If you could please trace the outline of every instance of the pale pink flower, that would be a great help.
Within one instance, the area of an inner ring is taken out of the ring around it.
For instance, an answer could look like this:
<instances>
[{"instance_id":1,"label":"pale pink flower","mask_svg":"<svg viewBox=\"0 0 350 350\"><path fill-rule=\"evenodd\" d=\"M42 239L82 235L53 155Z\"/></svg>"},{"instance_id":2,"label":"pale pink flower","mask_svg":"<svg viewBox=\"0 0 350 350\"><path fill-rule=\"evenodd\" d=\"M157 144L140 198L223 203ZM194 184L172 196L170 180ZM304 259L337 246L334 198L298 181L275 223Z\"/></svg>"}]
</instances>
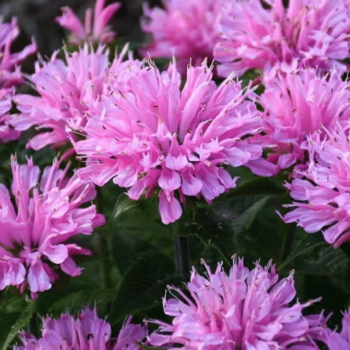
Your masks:
<instances>
[{"instance_id":1,"label":"pale pink flower","mask_svg":"<svg viewBox=\"0 0 350 350\"><path fill-rule=\"evenodd\" d=\"M21 74L19 64L23 61L30 55L36 52L36 45L33 39L32 44L24 48L21 52L15 53L11 53L11 45L15 40L18 36L20 32L18 27L16 18L12 18L11 23L3 23L0 17L0 89L7 88L21 84L23 82L23 78Z\"/></svg>"},{"instance_id":2,"label":"pale pink flower","mask_svg":"<svg viewBox=\"0 0 350 350\"><path fill-rule=\"evenodd\" d=\"M349 103L350 97L349 82L343 82L340 73L334 69L323 77L312 68L306 68L287 74L280 73L275 76L266 75L264 79L265 91L260 98L260 102L265 111L262 120L263 136L257 135L252 142L258 143L266 147L268 155L266 160L260 159L252 164L251 170L258 175L265 176L276 174L282 169L286 169L298 163L305 164L305 151L301 146L308 136L324 127L332 129L338 119L342 125L349 125L350 113Z\"/></svg>"},{"instance_id":3,"label":"pale pink flower","mask_svg":"<svg viewBox=\"0 0 350 350\"><path fill-rule=\"evenodd\" d=\"M116 35L116 34L108 24L115 13L119 9L121 5L120 3L113 3L104 8L105 0L96 0L94 13L91 8L87 9L85 15L85 26L80 20L70 7L63 7L62 10L63 13L61 17L57 17L56 20L61 26L69 30L72 34L67 38L70 44L78 46L85 42L90 44L99 43L107 44L113 41Z\"/></svg>"},{"instance_id":4,"label":"pale pink flower","mask_svg":"<svg viewBox=\"0 0 350 350\"><path fill-rule=\"evenodd\" d=\"M319 134L309 138L304 147L308 154L310 161L307 169L296 174L298 178L293 180L291 184L286 184L291 196L296 201L286 207L297 208L283 216L286 223L296 222L309 233L313 233L324 229L323 233L325 240L336 248L346 241L350 240L350 166L350 161L349 157L350 153L349 130L344 130L339 126L331 132L326 130L326 136Z\"/></svg>"},{"instance_id":5,"label":"pale pink flower","mask_svg":"<svg viewBox=\"0 0 350 350\"><path fill-rule=\"evenodd\" d=\"M233 80L233 75L218 87L212 79L212 73L205 61L201 67L188 67L186 84L181 89L181 77L173 64L167 71L161 73L152 63L142 69L129 80L128 86L122 86L117 90L111 90L94 111L90 111L91 116L85 129L88 138L75 144L76 152L87 158L87 166L79 171L79 176L102 186L111 179L120 187L129 188L127 194L132 199L137 201L145 191L147 198L156 190L159 196L159 209L163 224L169 224L179 219L182 213L180 202L184 203L187 196L202 197L209 203L221 194L236 186L236 178L232 178L225 168L230 165L234 167L244 165L261 156L262 150L261 145L250 145L242 139L259 132L259 122L260 114L253 101L256 95L248 88L242 90L240 83Z\"/></svg>"},{"instance_id":6,"label":"pale pink flower","mask_svg":"<svg viewBox=\"0 0 350 350\"><path fill-rule=\"evenodd\" d=\"M67 167L63 170L59 170L59 161L54 161L53 165L45 169L39 183L40 169L29 159L27 165L19 165L14 157L11 162L13 177L12 192L16 205L13 205L10 194L4 185L0 184L0 290L12 285L18 287L23 293L28 285L34 299L37 293L50 289L58 276L52 267L59 266L63 272L73 277L81 274L81 269L77 267L72 257L74 255L90 255L89 251L74 244L64 242L78 234L90 235L97 226L103 225L105 221L103 215L97 214L95 206L91 205L80 208L82 204L90 202L96 195L94 186L90 184L82 184L81 180L75 175L71 179L66 179Z\"/></svg>"},{"instance_id":7,"label":"pale pink flower","mask_svg":"<svg viewBox=\"0 0 350 350\"><path fill-rule=\"evenodd\" d=\"M242 74L249 69L269 69L279 62L290 64L296 58L300 67L317 67L322 70L329 70L335 66L344 73L348 66L340 61L349 57L350 21L350 8L348 0L306 0L290 1L288 9L284 8L282 0L266 0L267 7L261 0L222 0L221 33L222 39L214 48L214 58L221 63L218 68L218 73L225 77L233 71Z\"/></svg>"},{"instance_id":8,"label":"pale pink flower","mask_svg":"<svg viewBox=\"0 0 350 350\"><path fill-rule=\"evenodd\" d=\"M95 52L87 45L78 52L65 53L66 63L57 57L58 51L54 54L49 62L36 63L36 72L30 76L30 80L39 96L25 95L15 95L15 100L21 113L13 116L11 122L17 130L25 130L35 125L39 130L44 128L46 132L41 132L28 142L27 146L38 150L49 144L58 146L76 137L75 133L84 134L84 128L87 122L89 106L95 102L103 92L104 81L110 75L118 81L117 75L119 71L124 72L126 67L134 62L130 55L130 61L121 62L128 48L127 45L121 54L112 63L111 68L108 57L109 53L101 45ZM128 78L123 75L123 79Z\"/></svg>"},{"instance_id":9,"label":"pale pink flower","mask_svg":"<svg viewBox=\"0 0 350 350\"><path fill-rule=\"evenodd\" d=\"M212 273L210 267L204 263L207 273L206 277L200 276L193 267L190 281L187 285L186 292L174 287L168 287L171 298L163 298L163 306L165 314L173 318L172 324L157 320L151 320L160 326L159 330L151 334L148 339L151 345L173 349L181 348L188 350L208 349L213 350L247 350L262 349L266 350L285 349L318 349L309 334L318 333L317 329L324 320L322 316L316 315L303 317L302 310L314 301L303 304L293 301L296 296L296 291L294 285L293 273L288 277L280 280L271 262L264 268L257 263L254 269L250 271L243 265L243 259L235 260L228 276L222 269L222 263L218 264L216 271Z\"/></svg>"},{"instance_id":10,"label":"pale pink flower","mask_svg":"<svg viewBox=\"0 0 350 350\"><path fill-rule=\"evenodd\" d=\"M36 339L33 335L22 332L21 335L23 346L15 346L14 350L143 350L137 344L145 338L147 330L145 326L131 324L131 317L129 317L120 331L117 342L111 341L111 325L98 317L96 309L92 310L87 306L84 311L80 314L76 320L70 314L63 314L57 321L48 317L44 319L42 334L42 338Z\"/></svg>"},{"instance_id":11,"label":"pale pink flower","mask_svg":"<svg viewBox=\"0 0 350 350\"><path fill-rule=\"evenodd\" d=\"M145 3L144 10L144 16L141 22L143 31L153 35L153 42L142 49L142 53L147 56L148 54L153 58L172 58L174 54L177 59L178 68L182 73L186 73L186 68L191 58L193 66L200 65L205 58L213 60L213 47L219 38L217 25L218 26L220 10L220 1L214 0L161 0L165 9L157 8L150 9Z\"/></svg>"}]
</instances>

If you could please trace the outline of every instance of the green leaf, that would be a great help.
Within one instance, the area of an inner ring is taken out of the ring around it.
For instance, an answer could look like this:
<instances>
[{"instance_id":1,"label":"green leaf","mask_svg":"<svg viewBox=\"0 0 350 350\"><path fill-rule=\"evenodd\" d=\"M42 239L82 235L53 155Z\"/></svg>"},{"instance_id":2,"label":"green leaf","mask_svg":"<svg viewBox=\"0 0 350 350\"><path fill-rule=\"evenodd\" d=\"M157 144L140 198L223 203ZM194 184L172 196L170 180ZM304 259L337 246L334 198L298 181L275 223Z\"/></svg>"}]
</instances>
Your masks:
<instances>
[{"instance_id":1,"label":"green leaf","mask_svg":"<svg viewBox=\"0 0 350 350\"><path fill-rule=\"evenodd\" d=\"M179 279L168 274L173 270L173 262L159 252L151 254L146 254L138 258L127 271L120 285L119 289L112 306L108 319L112 325L119 321L123 320L127 315L136 313L136 312L154 307L160 303L166 287L170 283L177 283Z\"/></svg>"},{"instance_id":2,"label":"green leaf","mask_svg":"<svg viewBox=\"0 0 350 350\"><path fill-rule=\"evenodd\" d=\"M247 180L243 179L238 181L238 187L231 192L229 196L233 197L262 196L286 196L287 192L280 179L275 177L263 178L265 177L254 177Z\"/></svg>"},{"instance_id":3,"label":"green leaf","mask_svg":"<svg viewBox=\"0 0 350 350\"><path fill-rule=\"evenodd\" d=\"M294 267L299 273L321 275L334 275L341 274L345 273L347 269L349 264L349 260L344 252L340 249L335 250L332 246L325 242L323 244L313 249L307 257L305 253L298 258L294 260Z\"/></svg>"},{"instance_id":4,"label":"green leaf","mask_svg":"<svg viewBox=\"0 0 350 350\"><path fill-rule=\"evenodd\" d=\"M270 198L266 196L258 200L247 209L240 215L232 221L232 226L235 233L238 234L250 229L251 226L258 213L263 209Z\"/></svg>"},{"instance_id":5,"label":"green leaf","mask_svg":"<svg viewBox=\"0 0 350 350\"><path fill-rule=\"evenodd\" d=\"M106 303L111 302L114 298L116 294L116 289L94 289L92 290L85 290L77 292L71 293L61 298L52 304L49 309L49 313L54 315L55 317L59 317L61 313L63 313L68 310L71 314L75 314L81 311L86 305L90 305L91 307L96 303L97 305Z\"/></svg>"},{"instance_id":6,"label":"green leaf","mask_svg":"<svg viewBox=\"0 0 350 350\"><path fill-rule=\"evenodd\" d=\"M313 234L306 234L304 238L299 242L295 248L282 264L279 266L277 270L280 270L284 268L299 256L310 251L311 251L317 247L321 246L325 243L324 240L322 233L317 233Z\"/></svg>"},{"instance_id":7,"label":"green leaf","mask_svg":"<svg viewBox=\"0 0 350 350\"><path fill-rule=\"evenodd\" d=\"M241 248L237 240L239 235L250 230L253 223L261 211L267 207L272 213L276 220L279 220L274 211L274 206L267 206L267 203L274 197L265 195L260 195L242 196L240 191L237 195L234 191L222 199L215 202L212 207L198 210L197 215L198 220L197 225L198 230L194 233L205 245L214 247L220 254L227 264L231 265L231 256L236 253L241 254Z\"/></svg>"},{"instance_id":8,"label":"green leaf","mask_svg":"<svg viewBox=\"0 0 350 350\"><path fill-rule=\"evenodd\" d=\"M19 315L13 324L10 330L2 347L3 350L7 350L12 342L16 337L21 330L29 323L33 315L36 310L36 301L29 301L24 309Z\"/></svg>"},{"instance_id":9,"label":"green leaf","mask_svg":"<svg viewBox=\"0 0 350 350\"><path fill-rule=\"evenodd\" d=\"M120 273L124 275L128 268L132 265L139 255L149 251L154 251L159 249L166 255L173 256L173 245L171 227L162 225L159 214L158 207L158 198L141 199L138 201L132 201L124 194L118 198L110 224L111 228L111 241L113 258Z\"/></svg>"}]
</instances>

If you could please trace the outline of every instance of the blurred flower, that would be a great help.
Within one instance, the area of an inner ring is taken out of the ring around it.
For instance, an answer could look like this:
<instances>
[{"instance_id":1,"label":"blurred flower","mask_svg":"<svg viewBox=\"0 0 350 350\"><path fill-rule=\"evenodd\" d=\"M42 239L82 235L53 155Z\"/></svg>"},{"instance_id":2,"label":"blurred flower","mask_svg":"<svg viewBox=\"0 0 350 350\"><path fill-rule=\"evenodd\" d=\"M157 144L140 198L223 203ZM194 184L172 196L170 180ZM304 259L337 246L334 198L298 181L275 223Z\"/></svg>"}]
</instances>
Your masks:
<instances>
[{"instance_id":1,"label":"blurred flower","mask_svg":"<svg viewBox=\"0 0 350 350\"><path fill-rule=\"evenodd\" d=\"M173 297L168 299L164 296L163 305L165 314L173 318L172 324L156 320L151 321L160 326L159 330L149 336L150 345L176 349L182 344L182 349L190 350L205 349L217 350L222 349L243 350L264 349L268 350L279 349L318 349L310 336L311 329L319 338L321 333L320 326L324 324L324 318L318 315L302 316L302 310L314 302L314 300L302 305L298 302L291 304L296 295L294 284L293 273L287 278L279 279L271 262L264 268L257 263L254 269L250 271L243 265L243 259L235 260L228 276L222 269L222 263L218 264L216 271L212 273L209 267L202 260L207 272L207 277L200 276L193 267L190 281L187 285L186 292L174 287L168 287L169 291Z\"/></svg>"},{"instance_id":2,"label":"blurred flower","mask_svg":"<svg viewBox=\"0 0 350 350\"><path fill-rule=\"evenodd\" d=\"M349 125L350 119L350 112L349 103L350 97L349 82L343 82L338 71L334 69L323 77L311 68L307 68L287 74L280 73L275 77L266 75L264 79L265 91L259 100L265 111L262 120L264 135L256 135L253 142L257 143L267 148L268 153L267 160L260 159L252 164L251 168L254 173L261 176L267 176L278 173L281 169L285 169L298 162L304 164L307 159L301 145L308 137L323 127L333 129L337 120L344 125Z\"/></svg>"},{"instance_id":3,"label":"blurred flower","mask_svg":"<svg viewBox=\"0 0 350 350\"><path fill-rule=\"evenodd\" d=\"M348 311L343 313L342 328L342 329L340 333L336 332L329 332L329 336L326 342L329 349L330 350L337 350L350 349L350 309L348 309Z\"/></svg>"},{"instance_id":4,"label":"blurred flower","mask_svg":"<svg viewBox=\"0 0 350 350\"><path fill-rule=\"evenodd\" d=\"M12 107L12 98L14 92L10 89L0 89L0 145L3 141L10 140L14 140L19 139L20 133L12 128L10 124L10 117L9 113Z\"/></svg>"},{"instance_id":5,"label":"blurred flower","mask_svg":"<svg viewBox=\"0 0 350 350\"><path fill-rule=\"evenodd\" d=\"M63 13L61 17L57 17L56 20L61 26L67 29L72 33L69 37L68 40L70 44L78 46L85 42L91 44L100 43L104 44L112 42L117 34L107 25L117 10L120 8L121 4L117 2L109 5L104 9L105 0L96 0L94 14L91 8L87 9L85 15L85 27L70 7L63 7L62 10Z\"/></svg>"},{"instance_id":6,"label":"blurred flower","mask_svg":"<svg viewBox=\"0 0 350 350\"><path fill-rule=\"evenodd\" d=\"M81 248L75 244L64 243L70 238L78 234L90 235L94 228L103 225L105 221L103 215L96 214L96 209L94 205L79 208L82 204L90 202L96 195L94 186L90 184L83 184L76 175L66 180L67 166L65 170L59 170L59 161L54 161L53 165L44 169L39 186L40 169L29 159L26 165L18 165L14 157L11 164L13 176L12 191L15 200L16 206L13 205L9 192L4 185L0 184L0 291L11 285L18 287L23 293L28 285L34 299L36 297L36 293L50 289L53 283L59 277L54 270L59 266L63 272L73 277L78 276L82 270L75 265L72 255L90 255L89 251Z\"/></svg>"},{"instance_id":7,"label":"blurred flower","mask_svg":"<svg viewBox=\"0 0 350 350\"><path fill-rule=\"evenodd\" d=\"M142 348L136 345L137 342L141 342L146 336L146 327L138 325L131 324L131 318L130 316L120 331L117 343L114 345L110 339L111 333L111 327L109 323L100 319L97 314L96 308L92 310L87 306L76 320L69 314L63 314L57 321L48 317L44 320L42 336L38 341L32 334L21 333L21 339L24 345L14 347L15 350L96 350L141 350Z\"/></svg>"},{"instance_id":8,"label":"blurred flower","mask_svg":"<svg viewBox=\"0 0 350 350\"><path fill-rule=\"evenodd\" d=\"M19 35L19 30L16 18L12 19L11 23L3 23L0 17L0 88L9 88L18 85L23 82L23 78L21 74L19 64L23 61L30 55L36 52L36 45L33 39L32 44L24 48L21 52L15 53L11 53L11 45Z\"/></svg>"},{"instance_id":9,"label":"blurred flower","mask_svg":"<svg viewBox=\"0 0 350 350\"><path fill-rule=\"evenodd\" d=\"M329 70L335 66L344 73L348 66L340 61L349 57L350 22L350 9L349 2L345 0L310 0L290 1L289 7L285 10L282 0L267 0L263 2L259 0L223 0L221 14L221 33L222 39L216 46L214 50L214 58L222 64L217 68L220 75L226 77L234 70L240 75L248 69L269 69L281 61L283 65L292 63L293 59L297 59L299 66L316 67L321 70Z\"/></svg>"},{"instance_id":10,"label":"blurred flower","mask_svg":"<svg viewBox=\"0 0 350 350\"><path fill-rule=\"evenodd\" d=\"M58 51L54 54L49 62L36 63L36 72L29 78L40 96L24 95L16 95L15 100L21 113L13 116L11 122L17 130L25 130L35 125L40 129L46 129L53 130L40 133L28 142L27 146L38 150L49 144L59 145L66 142L71 138L76 138L75 134L84 134L84 128L87 122L89 106L93 104L102 93L104 80L110 75L117 81L118 70L123 71L131 63L122 61L128 47L126 46L120 56L112 62L111 69L107 53L101 45L95 52L87 45L79 51L71 54L65 52L66 63L57 57Z\"/></svg>"},{"instance_id":11,"label":"blurred flower","mask_svg":"<svg viewBox=\"0 0 350 350\"><path fill-rule=\"evenodd\" d=\"M153 42L141 50L144 55L149 55L153 58L171 58L174 54L178 61L177 65L180 72L186 74L186 68L192 58L193 66L200 65L205 57L212 61L213 55L213 47L219 38L217 25L219 21L220 7L220 1L214 0L161 0L165 9L158 8L150 9L145 3L144 10L144 17L141 22L142 30L153 35Z\"/></svg>"},{"instance_id":12,"label":"blurred flower","mask_svg":"<svg viewBox=\"0 0 350 350\"><path fill-rule=\"evenodd\" d=\"M349 157L350 153L349 129L344 130L339 126L331 132L326 130L326 138L320 134L309 137L308 142L304 143L304 147L308 152L310 160L307 170L296 173L298 177L304 176L305 179L298 178L293 180L291 184L286 184L291 196L296 201L286 207L297 208L285 215L284 220L287 223L296 222L308 232L313 233L318 231L324 229L323 233L325 240L336 248L345 242L350 240L350 235L349 231L350 223L350 185L349 181L350 167L350 161Z\"/></svg>"},{"instance_id":13,"label":"blurred flower","mask_svg":"<svg viewBox=\"0 0 350 350\"><path fill-rule=\"evenodd\" d=\"M23 80L19 65L28 56L32 54L36 51L36 45L34 41L22 51L18 53L11 53L11 44L19 36L19 30L16 18L12 19L11 23L3 23L0 16L0 145L3 141L10 140L15 140L19 138L20 134L19 132L14 130L10 125L9 119L10 119L9 113L12 107L12 99L14 92L12 87L21 84Z\"/></svg>"},{"instance_id":14,"label":"blurred flower","mask_svg":"<svg viewBox=\"0 0 350 350\"><path fill-rule=\"evenodd\" d=\"M240 83L233 80L233 75L218 87L212 80L212 73L204 61L202 67L189 67L187 73L187 81L181 90L181 77L173 64L167 72L161 73L152 63L142 69L130 79L128 85L121 85L118 90L111 90L91 115L86 128L87 139L77 142L75 146L77 153L86 157L87 167L79 170L79 176L102 186L112 178L114 182L121 187L129 188L128 197L137 201L146 189L146 198L159 189L160 200L159 209L163 224L168 224L177 220L183 214L178 198L184 203L187 196L203 197L209 203L221 194L236 186L236 178L232 178L226 169L227 165L238 167L260 157L262 152L261 145L250 145L243 139L258 132L260 114L253 101L256 95L248 88L242 90Z\"/></svg>"}]
</instances>

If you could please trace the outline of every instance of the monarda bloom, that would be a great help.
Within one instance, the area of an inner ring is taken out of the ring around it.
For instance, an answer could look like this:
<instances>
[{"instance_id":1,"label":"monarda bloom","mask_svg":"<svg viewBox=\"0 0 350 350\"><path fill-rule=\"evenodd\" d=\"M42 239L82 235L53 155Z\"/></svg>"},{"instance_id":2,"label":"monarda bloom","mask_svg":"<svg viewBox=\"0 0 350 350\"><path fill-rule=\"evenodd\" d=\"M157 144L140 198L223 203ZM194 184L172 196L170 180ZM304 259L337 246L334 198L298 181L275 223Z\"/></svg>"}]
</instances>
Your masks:
<instances>
[{"instance_id":1,"label":"monarda bloom","mask_svg":"<svg viewBox=\"0 0 350 350\"><path fill-rule=\"evenodd\" d=\"M308 152L310 160L308 168L306 170L296 174L298 178L294 179L291 184L285 185L290 191L291 196L295 201L291 204L285 207L296 208L285 215L283 220L287 223L296 222L309 233L314 233L324 229L323 233L325 240L336 248L345 242L350 240L350 185L349 181L350 167L350 161L349 156L350 152L349 131L339 127L333 130L325 132L326 136L319 134L309 138L305 144L305 148Z\"/></svg>"},{"instance_id":2,"label":"monarda bloom","mask_svg":"<svg viewBox=\"0 0 350 350\"><path fill-rule=\"evenodd\" d=\"M9 88L20 84L23 82L23 78L21 74L19 64L23 61L30 55L36 52L36 45L33 40L32 44L24 48L21 52L15 53L11 53L11 45L15 40L18 36L20 32L18 27L16 18L13 18L11 23L3 23L0 18L0 88Z\"/></svg>"},{"instance_id":3,"label":"monarda bloom","mask_svg":"<svg viewBox=\"0 0 350 350\"><path fill-rule=\"evenodd\" d=\"M186 293L175 287L168 287L172 297L168 299L164 296L163 305L165 314L174 318L171 324L160 321L152 321L160 326L159 330L149 335L149 341L151 345L169 349L175 349L180 348L188 350L208 349L213 350L237 350L314 349L318 349L309 334L317 335L322 332L316 330L323 325L324 317L315 315L303 317L302 310L313 302L302 304L293 301L296 295L294 284L293 274L280 280L275 271L275 266L270 263L264 268L257 263L254 269L250 271L244 265L242 259L235 260L228 276L222 269L222 263L218 265L214 274L204 262L207 272L206 278L200 275L193 269Z\"/></svg>"},{"instance_id":4,"label":"monarda bloom","mask_svg":"<svg viewBox=\"0 0 350 350\"><path fill-rule=\"evenodd\" d=\"M109 92L109 96L105 96L97 109L91 116L85 129L88 138L76 143L75 147L78 154L82 155L86 158L87 166L79 171L79 176L102 186L111 179L120 187L129 188L127 194L132 199L137 201L144 192L148 198L156 189L160 198L159 209L163 224L169 224L180 218L182 210L179 200L184 204L187 196L202 197L209 203L221 194L236 186L236 178L233 179L225 168L229 165L236 167L247 164L261 156L262 150L260 145L250 145L242 139L259 132L259 124L260 113L252 100L256 97L249 88L242 90L240 83L233 80L232 75L218 87L212 80L212 73L205 63L200 67L188 67L186 84L181 89L181 77L173 64L168 71L162 73L151 63L130 79L127 88Z\"/></svg>"},{"instance_id":5,"label":"monarda bloom","mask_svg":"<svg viewBox=\"0 0 350 350\"><path fill-rule=\"evenodd\" d=\"M120 56L114 60L111 67L109 67L108 51L105 51L103 47L99 47L96 52L86 45L80 52L69 53L65 54L66 63L57 57L57 51L48 62L36 63L36 72L30 76L30 80L39 96L25 95L16 95L15 100L21 113L13 116L11 122L17 130L25 130L33 126L45 130L34 137L26 146L37 150L47 145L59 146L71 139L75 139L77 134L84 134L84 130L87 120L89 107L98 99L103 90L103 82L109 74L116 75L120 66L125 70L122 61L127 46Z\"/></svg>"},{"instance_id":6,"label":"monarda bloom","mask_svg":"<svg viewBox=\"0 0 350 350\"><path fill-rule=\"evenodd\" d=\"M337 70L334 69L323 77L312 68L308 68L288 74L279 74L275 77L266 76L264 80L265 91L259 100L265 111L261 120L264 134L255 136L253 141L266 147L267 159L260 159L253 164L252 171L258 175L265 176L278 173L281 169L285 169L296 164L304 164L307 160L306 153L302 146L307 137L320 130L323 126L330 129L334 127L337 120L346 126L350 119L350 111L349 107L350 93L348 82L343 82Z\"/></svg>"},{"instance_id":7,"label":"monarda bloom","mask_svg":"<svg viewBox=\"0 0 350 350\"><path fill-rule=\"evenodd\" d=\"M264 70L272 67L278 62L281 66L291 64L295 58L300 66L317 67L321 70L329 70L335 66L342 71L346 70L347 65L340 61L349 57L350 11L349 2L345 0L305 0L289 1L289 7L285 10L282 0L222 0L221 39L214 49L214 57L220 63L218 70L220 75L226 77L233 71L242 74L249 69L259 69Z\"/></svg>"},{"instance_id":8,"label":"monarda bloom","mask_svg":"<svg viewBox=\"0 0 350 350\"><path fill-rule=\"evenodd\" d=\"M200 65L205 58L213 59L213 47L219 38L218 31L218 26L220 10L220 1L214 0L162 0L164 9L158 8L150 9L146 4L144 8L144 17L141 24L143 31L153 36L153 41L141 51L145 55L149 55L153 58L171 58L174 54L178 61L177 65L181 73L186 73L186 68L191 59L194 65Z\"/></svg>"},{"instance_id":9,"label":"monarda bloom","mask_svg":"<svg viewBox=\"0 0 350 350\"><path fill-rule=\"evenodd\" d=\"M75 265L72 255L90 255L89 251L74 244L64 242L78 234L90 235L96 227L102 225L105 221L103 216L96 213L95 205L80 207L83 203L89 203L95 196L95 187L90 184L82 184L80 179L75 175L69 179L65 178L68 168L60 170L58 161L54 161L53 165L45 169L39 183L40 171L30 158L25 166L17 164L16 159L12 159L12 167L13 179L12 188L13 200L4 185L0 184L0 291L9 286L17 286L23 293L28 285L34 299L37 292L41 292L49 289L58 277L55 271L59 268L65 273L73 277L79 275L82 270Z\"/></svg>"},{"instance_id":10,"label":"monarda bloom","mask_svg":"<svg viewBox=\"0 0 350 350\"><path fill-rule=\"evenodd\" d=\"M57 17L56 20L60 25L70 31L72 33L68 38L68 42L72 45L78 46L84 43L92 44L99 43L97 44L103 43L104 44L112 42L117 34L111 29L108 23L121 5L120 3L113 3L104 8L105 0L97 0L95 6L94 13L90 8L86 10L85 17L85 25L83 25L77 15L73 12L71 8L67 7L62 8L63 13L61 17Z\"/></svg>"},{"instance_id":11,"label":"monarda bloom","mask_svg":"<svg viewBox=\"0 0 350 350\"><path fill-rule=\"evenodd\" d=\"M76 320L70 314L63 314L57 321L48 317L43 320L42 338L36 339L33 335L22 332L21 335L23 346L15 346L14 350L143 350L138 344L146 337L147 327L133 324L132 325L130 316L123 326L116 341L111 338L111 325L98 317L96 309L91 310L87 306Z\"/></svg>"}]
</instances>

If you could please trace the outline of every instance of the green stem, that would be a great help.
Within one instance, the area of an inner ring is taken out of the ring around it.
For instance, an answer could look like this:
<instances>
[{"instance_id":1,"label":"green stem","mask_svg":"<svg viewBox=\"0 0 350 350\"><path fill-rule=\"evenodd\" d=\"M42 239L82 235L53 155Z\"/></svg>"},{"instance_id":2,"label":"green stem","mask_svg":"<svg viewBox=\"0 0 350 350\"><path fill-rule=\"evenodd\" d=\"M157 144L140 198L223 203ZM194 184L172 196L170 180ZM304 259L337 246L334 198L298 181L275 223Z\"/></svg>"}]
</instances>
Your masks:
<instances>
[{"instance_id":1,"label":"green stem","mask_svg":"<svg viewBox=\"0 0 350 350\"><path fill-rule=\"evenodd\" d=\"M185 276L189 273L190 269L190 265L189 250L188 238L184 236L180 236L176 235L174 237L175 259L175 264L177 273L181 276Z\"/></svg>"},{"instance_id":2,"label":"green stem","mask_svg":"<svg viewBox=\"0 0 350 350\"><path fill-rule=\"evenodd\" d=\"M30 321L29 325L29 329L30 333L34 335L37 339L40 338L38 322L38 314L36 313L34 313L31 318Z\"/></svg>"},{"instance_id":3,"label":"green stem","mask_svg":"<svg viewBox=\"0 0 350 350\"><path fill-rule=\"evenodd\" d=\"M190 258L188 234L191 233L196 212L196 204L192 201L188 199L183 211L183 215L177 222L173 224L174 241L175 259L175 264L177 273L181 276L187 276L190 270L191 265Z\"/></svg>"},{"instance_id":4,"label":"green stem","mask_svg":"<svg viewBox=\"0 0 350 350\"><path fill-rule=\"evenodd\" d=\"M109 266L110 268L109 259L108 260L109 255L108 242L106 238L103 234L100 234L99 241L99 250L101 263L102 271L102 277L103 285L105 289L111 288L112 285L111 280L110 271Z\"/></svg>"},{"instance_id":5,"label":"green stem","mask_svg":"<svg viewBox=\"0 0 350 350\"><path fill-rule=\"evenodd\" d=\"M99 234L99 252L101 264L102 272L102 278L103 286L106 290L112 286L111 279L110 271L109 256L108 241L106 236L103 232ZM97 187L96 205L97 211L98 213L102 213L102 206L103 200L102 195L102 191L101 187Z\"/></svg>"},{"instance_id":6,"label":"green stem","mask_svg":"<svg viewBox=\"0 0 350 350\"><path fill-rule=\"evenodd\" d=\"M281 263L289 256L292 250L293 243L296 229L296 224L292 223L293 224L286 224L286 230L283 243L281 257Z\"/></svg>"}]
</instances>

